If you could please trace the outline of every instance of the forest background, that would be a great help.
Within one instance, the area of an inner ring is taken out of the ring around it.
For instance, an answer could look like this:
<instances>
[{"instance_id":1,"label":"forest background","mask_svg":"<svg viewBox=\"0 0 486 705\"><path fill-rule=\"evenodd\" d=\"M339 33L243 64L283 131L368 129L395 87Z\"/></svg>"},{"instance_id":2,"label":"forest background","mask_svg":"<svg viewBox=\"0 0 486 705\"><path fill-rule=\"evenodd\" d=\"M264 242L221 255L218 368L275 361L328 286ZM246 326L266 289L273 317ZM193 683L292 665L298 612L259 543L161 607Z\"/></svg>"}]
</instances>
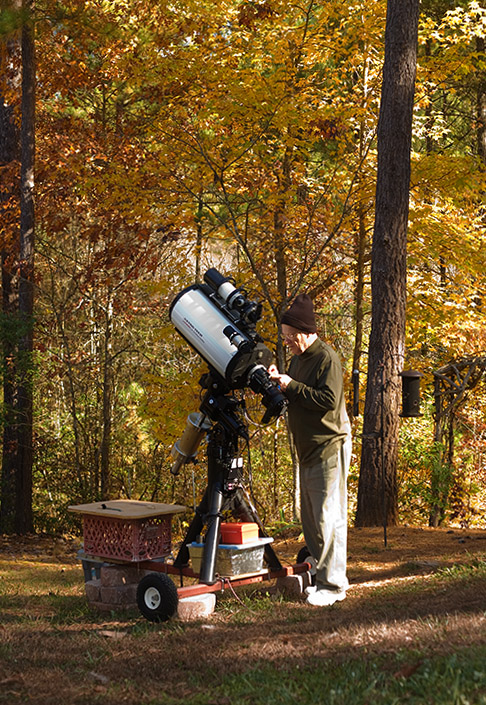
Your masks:
<instances>
[{"instance_id":1,"label":"forest background","mask_svg":"<svg viewBox=\"0 0 486 705\"><path fill-rule=\"evenodd\" d=\"M352 413L352 370L365 379L370 321L370 260L376 178L376 136L383 65L386 1L308 1L301 5L279 2L99 0L64 2L38 0L27 18L15 2L2 2L1 103L15 131L21 123L20 32L35 26L35 247L33 350L21 355L26 322L18 318L18 286L23 262L18 243L20 156L5 158L8 136L2 135L1 190L3 402L2 531L12 530L11 494L12 428L20 422L11 393L13 379L23 375L33 394L32 529L51 532L73 528L68 505L110 497L128 497L192 505L206 487L204 458L172 477L170 451L199 402L202 361L176 333L167 316L172 297L214 265L263 302L265 312L259 330L282 364L284 353L277 332L281 312L300 290L314 297L321 334L341 353ZM422 417L401 420L398 453L399 521L418 524L436 520L483 526L486 497L484 288L486 128L486 9L477 2L422 1L413 125L407 272L407 340L404 367L422 372ZM261 519L275 527L295 520L295 476L284 419L265 429L253 423L246 467ZM350 519L355 511L361 447L361 417L353 416L354 452L350 484ZM445 435L437 425L437 385L445 382L449 393ZM248 398L249 414L256 421L262 416L257 399Z\"/></svg>"}]
</instances>

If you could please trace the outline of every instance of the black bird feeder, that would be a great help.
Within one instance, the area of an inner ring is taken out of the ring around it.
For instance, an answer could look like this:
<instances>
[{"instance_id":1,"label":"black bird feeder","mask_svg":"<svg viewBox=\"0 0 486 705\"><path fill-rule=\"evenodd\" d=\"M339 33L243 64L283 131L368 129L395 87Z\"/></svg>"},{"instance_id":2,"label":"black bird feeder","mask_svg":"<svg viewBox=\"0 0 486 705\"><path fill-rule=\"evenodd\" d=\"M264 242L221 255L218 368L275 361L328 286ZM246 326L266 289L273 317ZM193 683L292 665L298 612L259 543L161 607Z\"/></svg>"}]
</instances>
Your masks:
<instances>
[{"instance_id":1,"label":"black bird feeder","mask_svg":"<svg viewBox=\"0 0 486 705\"><path fill-rule=\"evenodd\" d=\"M422 416L420 409L420 379L423 375L422 373L414 370L408 370L400 373L402 380L402 413L399 415L404 418L418 417Z\"/></svg>"}]
</instances>

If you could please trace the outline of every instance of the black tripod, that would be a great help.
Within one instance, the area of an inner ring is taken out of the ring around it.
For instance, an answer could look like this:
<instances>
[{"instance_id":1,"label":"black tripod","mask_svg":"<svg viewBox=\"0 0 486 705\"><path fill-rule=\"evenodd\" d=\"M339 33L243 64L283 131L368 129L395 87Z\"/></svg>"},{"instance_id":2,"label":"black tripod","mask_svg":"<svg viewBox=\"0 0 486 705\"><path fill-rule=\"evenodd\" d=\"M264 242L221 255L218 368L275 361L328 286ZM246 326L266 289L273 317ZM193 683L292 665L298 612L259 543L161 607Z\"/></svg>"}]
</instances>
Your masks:
<instances>
[{"instance_id":1,"label":"black tripod","mask_svg":"<svg viewBox=\"0 0 486 705\"><path fill-rule=\"evenodd\" d=\"M210 373L202 378L201 385L208 389L199 409L214 422L208 433L208 484L173 566L180 569L188 565L189 553L188 545L197 540L206 525L206 531L200 573L200 582L210 585L216 581L215 574L222 513L230 509L235 518L242 521L253 522L258 525L260 537L267 537L264 528L243 486L241 479L241 472L238 466L238 443L240 438L248 442L248 434L246 426L239 417L238 410L241 403L235 398L222 380ZM265 560L272 571L280 570L282 566L272 547L266 543L264 551Z\"/></svg>"}]
</instances>

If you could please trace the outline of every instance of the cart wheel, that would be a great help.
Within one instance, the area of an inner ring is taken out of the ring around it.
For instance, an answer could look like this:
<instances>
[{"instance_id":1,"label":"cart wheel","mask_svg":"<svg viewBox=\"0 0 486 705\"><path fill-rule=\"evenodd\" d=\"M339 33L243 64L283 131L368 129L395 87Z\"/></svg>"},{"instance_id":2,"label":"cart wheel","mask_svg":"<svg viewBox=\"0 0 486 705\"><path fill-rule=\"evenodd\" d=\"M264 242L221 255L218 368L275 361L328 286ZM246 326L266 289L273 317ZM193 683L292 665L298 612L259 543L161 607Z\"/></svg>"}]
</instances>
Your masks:
<instances>
[{"instance_id":1,"label":"cart wheel","mask_svg":"<svg viewBox=\"0 0 486 705\"><path fill-rule=\"evenodd\" d=\"M316 580L315 559L311 555L307 547L308 546L303 546L299 551L297 555L296 562L297 564L307 562L309 562L311 566L310 575L311 573L311 584L315 586Z\"/></svg>"},{"instance_id":2,"label":"cart wheel","mask_svg":"<svg viewBox=\"0 0 486 705\"><path fill-rule=\"evenodd\" d=\"M142 615L148 620L154 622L161 622L166 621L176 613L178 602L178 595L176 586L166 574L153 574L146 575L139 583L137 589L137 605Z\"/></svg>"}]
</instances>

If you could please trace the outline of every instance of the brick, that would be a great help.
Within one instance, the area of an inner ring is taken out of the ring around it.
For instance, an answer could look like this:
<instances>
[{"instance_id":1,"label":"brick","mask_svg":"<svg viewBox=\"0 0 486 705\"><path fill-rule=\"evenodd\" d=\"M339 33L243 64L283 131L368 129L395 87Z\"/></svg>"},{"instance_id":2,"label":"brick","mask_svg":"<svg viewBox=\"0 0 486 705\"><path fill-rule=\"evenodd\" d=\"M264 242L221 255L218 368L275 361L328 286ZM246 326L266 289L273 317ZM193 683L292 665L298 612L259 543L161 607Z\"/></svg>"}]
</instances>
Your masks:
<instances>
[{"instance_id":1,"label":"brick","mask_svg":"<svg viewBox=\"0 0 486 705\"><path fill-rule=\"evenodd\" d=\"M88 602L95 602L100 600L100 596L101 580L99 579L93 579L85 582L85 589Z\"/></svg>"},{"instance_id":2,"label":"brick","mask_svg":"<svg viewBox=\"0 0 486 705\"><path fill-rule=\"evenodd\" d=\"M216 603L216 597L214 593L206 593L206 594L180 599L178 603L177 618L186 622L204 618L212 614L214 611Z\"/></svg>"},{"instance_id":3,"label":"brick","mask_svg":"<svg viewBox=\"0 0 486 705\"><path fill-rule=\"evenodd\" d=\"M101 586L100 591L101 602L107 604L115 605L116 606L136 603L137 584L132 584L130 585L115 586L109 587Z\"/></svg>"},{"instance_id":4,"label":"brick","mask_svg":"<svg viewBox=\"0 0 486 705\"><path fill-rule=\"evenodd\" d=\"M101 583L102 587L112 587L121 586L138 583L141 578L141 574L136 566L114 565L107 566L102 566L100 574Z\"/></svg>"},{"instance_id":5,"label":"brick","mask_svg":"<svg viewBox=\"0 0 486 705\"><path fill-rule=\"evenodd\" d=\"M295 575L290 575L278 578L277 579L276 587L279 592L289 595L294 596L302 595L307 587L311 585L311 575L309 571Z\"/></svg>"}]
</instances>

